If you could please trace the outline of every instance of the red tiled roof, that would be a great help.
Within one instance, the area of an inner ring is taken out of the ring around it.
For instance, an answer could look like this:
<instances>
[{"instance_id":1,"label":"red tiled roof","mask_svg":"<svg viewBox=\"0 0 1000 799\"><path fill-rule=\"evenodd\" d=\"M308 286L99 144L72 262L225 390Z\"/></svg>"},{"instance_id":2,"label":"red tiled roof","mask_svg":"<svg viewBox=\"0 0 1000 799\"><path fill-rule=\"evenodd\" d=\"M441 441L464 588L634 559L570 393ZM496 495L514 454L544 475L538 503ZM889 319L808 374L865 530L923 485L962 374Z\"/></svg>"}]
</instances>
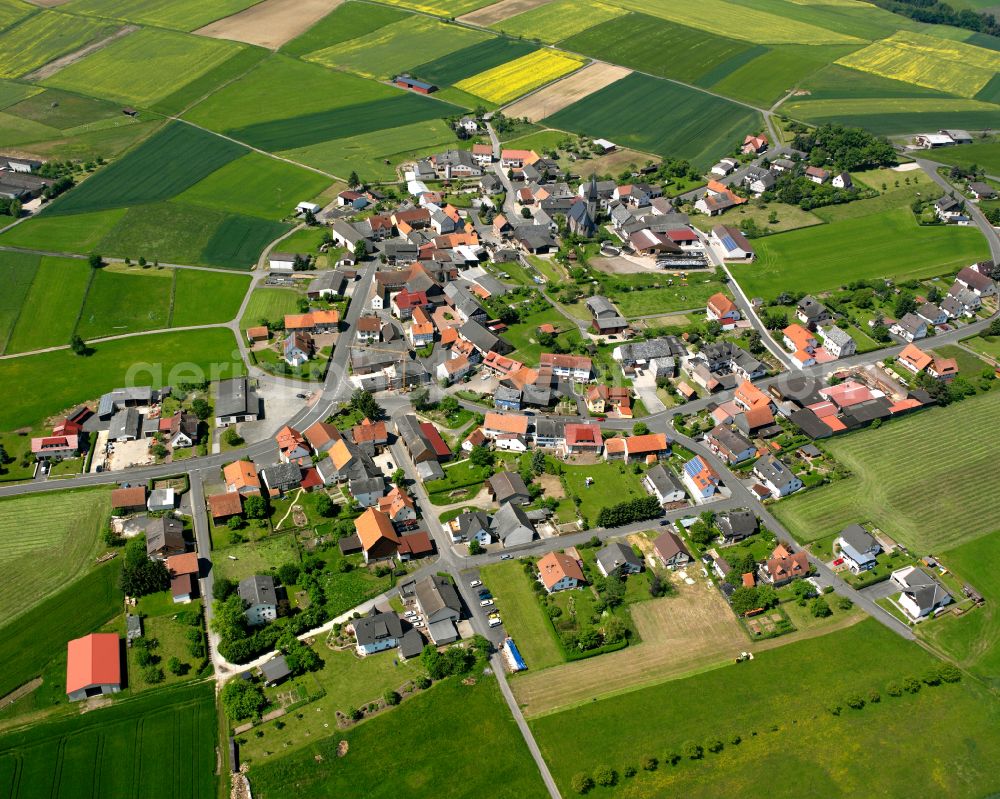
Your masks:
<instances>
[{"instance_id":1,"label":"red tiled roof","mask_svg":"<svg viewBox=\"0 0 1000 799\"><path fill-rule=\"evenodd\" d=\"M427 439L438 458L447 457L451 455L451 451L442 438L436 427L431 422L424 422L419 425L424 435Z\"/></svg>"},{"instance_id":2,"label":"red tiled roof","mask_svg":"<svg viewBox=\"0 0 1000 799\"><path fill-rule=\"evenodd\" d=\"M111 498L112 508L124 508L144 506L146 501L146 489L142 486L134 486L127 488L119 488L112 491Z\"/></svg>"},{"instance_id":3,"label":"red tiled roof","mask_svg":"<svg viewBox=\"0 0 1000 799\"><path fill-rule=\"evenodd\" d=\"M121 685L120 656L120 641L118 635L113 633L94 633L68 642L67 653L66 692L72 693L92 685Z\"/></svg>"},{"instance_id":4,"label":"red tiled roof","mask_svg":"<svg viewBox=\"0 0 1000 799\"><path fill-rule=\"evenodd\" d=\"M207 498L211 514L214 520L240 514L242 511L242 500L241 495L237 492L228 492L221 494L208 496Z\"/></svg>"}]
</instances>

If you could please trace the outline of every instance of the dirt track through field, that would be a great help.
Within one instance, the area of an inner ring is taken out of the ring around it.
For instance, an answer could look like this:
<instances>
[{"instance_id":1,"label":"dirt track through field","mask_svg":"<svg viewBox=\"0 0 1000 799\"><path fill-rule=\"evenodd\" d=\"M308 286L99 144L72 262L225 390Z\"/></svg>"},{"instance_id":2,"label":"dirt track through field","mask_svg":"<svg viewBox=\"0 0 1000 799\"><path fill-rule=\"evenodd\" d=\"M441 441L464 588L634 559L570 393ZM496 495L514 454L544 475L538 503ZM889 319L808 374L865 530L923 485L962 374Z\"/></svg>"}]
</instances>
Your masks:
<instances>
[{"instance_id":1,"label":"dirt track through field","mask_svg":"<svg viewBox=\"0 0 1000 799\"><path fill-rule=\"evenodd\" d=\"M599 62L595 62L563 79L549 85L504 109L505 116L518 118L525 117L533 122L551 115L595 92L631 74L631 70L620 66Z\"/></svg>"},{"instance_id":2,"label":"dirt track through field","mask_svg":"<svg viewBox=\"0 0 1000 799\"><path fill-rule=\"evenodd\" d=\"M56 59L46 64L27 75L22 80L37 81L50 77L63 69L89 55L105 47L114 41L140 29L137 25L126 25L112 34L98 41L89 44L80 49Z\"/></svg>"},{"instance_id":3,"label":"dirt track through field","mask_svg":"<svg viewBox=\"0 0 1000 799\"><path fill-rule=\"evenodd\" d=\"M195 31L199 35L221 39L234 40L275 50L304 32L329 13L342 4L343 0L266 0L231 16L218 20Z\"/></svg>"},{"instance_id":4,"label":"dirt track through field","mask_svg":"<svg viewBox=\"0 0 1000 799\"><path fill-rule=\"evenodd\" d=\"M516 15L546 4L553 0L501 0L501 1L473 11L458 18L460 22L487 27Z\"/></svg>"}]
</instances>

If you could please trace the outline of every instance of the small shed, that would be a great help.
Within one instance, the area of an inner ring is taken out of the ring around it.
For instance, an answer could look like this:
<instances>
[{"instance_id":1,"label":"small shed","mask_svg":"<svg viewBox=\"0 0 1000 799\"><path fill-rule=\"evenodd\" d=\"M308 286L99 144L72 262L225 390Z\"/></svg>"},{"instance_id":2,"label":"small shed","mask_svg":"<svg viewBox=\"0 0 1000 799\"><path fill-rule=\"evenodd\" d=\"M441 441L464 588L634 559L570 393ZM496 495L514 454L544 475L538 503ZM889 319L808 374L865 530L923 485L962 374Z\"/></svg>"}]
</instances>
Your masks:
<instances>
[{"instance_id":1,"label":"small shed","mask_svg":"<svg viewBox=\"0 0 1000 799\"><path fill-rule=\"evenodd\" d=\"M283 655L278 655L260 666L260 670L266 686L273 687L286 679L292 674Z\"/></svg>"}]
</instances>

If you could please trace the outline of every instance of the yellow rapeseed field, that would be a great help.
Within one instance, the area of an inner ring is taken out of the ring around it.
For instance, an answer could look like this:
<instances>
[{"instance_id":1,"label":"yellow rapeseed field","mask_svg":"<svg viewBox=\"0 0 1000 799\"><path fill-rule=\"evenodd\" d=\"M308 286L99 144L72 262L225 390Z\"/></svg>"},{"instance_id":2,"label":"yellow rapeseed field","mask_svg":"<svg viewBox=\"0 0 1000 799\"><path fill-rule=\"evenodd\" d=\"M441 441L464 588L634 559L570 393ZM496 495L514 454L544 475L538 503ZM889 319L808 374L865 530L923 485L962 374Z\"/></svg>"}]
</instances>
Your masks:
<instances>
[{"instance_id":1,"label":"yellow rapeseed field","mask_svg":"<svg viewBox=\"0 0 1000 799\"><path fill-rule=\"evenodd\" d=\"M577 69L584 64L584 59L551 49L543 49L467 78L455 84L456 88L491 102L499 104L504 104Z\"/></svg>"},{"instance_id":2,"label":"yellow rapeseed field","mask_svg":"<svg viewBox=\"0 0 1000 799\"><path fill-rule=\"evenodd\" d=\"M1000 53L964 43L912 32L898 32L890 37L841 58L835 63L859 70L968 98L974 97L993 77L1000 68Z\"/></svg>"}]
</instances>

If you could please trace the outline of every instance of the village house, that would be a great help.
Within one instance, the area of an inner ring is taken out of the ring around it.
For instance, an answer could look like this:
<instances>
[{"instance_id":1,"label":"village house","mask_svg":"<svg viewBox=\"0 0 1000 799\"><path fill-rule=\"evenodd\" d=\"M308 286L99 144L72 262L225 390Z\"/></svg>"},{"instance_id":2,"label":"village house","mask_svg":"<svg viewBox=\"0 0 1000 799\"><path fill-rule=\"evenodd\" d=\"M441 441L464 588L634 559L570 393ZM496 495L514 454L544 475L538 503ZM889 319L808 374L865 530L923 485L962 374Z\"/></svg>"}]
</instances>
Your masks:
<instances>
[{"instance_id":1,"label":"village house","mask_svg":"<svg viewBox=\"0 0 1000 799\"><path fill-rule=\"evenodd\" d=\"M722 293L716 293L708 299L706 309L706 315L709 321L718 321L724 330L732 329L741 318L741 314L736 304Z\"/></svg>"},{"instance_id":2,"label":"village house","mask_svg":"<svg viewBox=\"0 0 1000 799\"><path fill-rule=\"evenodd\" d=\"M628 544L619 542L609 543L609 544L597 552L595 558L598 571L605 577L616 571L623 575L640 573L643 569L643 564L640 558Z\"/></svg>"},{"instance_id":3,"label":"village house","mask_svg":"<svg viewBox=\"0 0 1000 799\"><path fill-rule=\"evenodd\" d=\"M215 407L215 416L217 425L221 426L240 422L257 421L260 416L260 401L256 390L249 382L248 377L239 377L220 381L217 385Z\"/></svg>"},{"instance_id":4,"label":"village house","mask_svg":"<svg viewBox=\"0 0 1000 799\"><path fill-rule=\"evenodd\" d=\"M767 454L757 460L753 468L753 473L775 497L784 497L804 487L802 481L793 473L789 467L773 454Z\"/></svg>"},{"instance_id":5,"label":"village house","mask_svg":"<svg viewBox=\"0 0 1000 799\"><path fill-rule=\"evenodd\" d=\"M627 437L619 437L608 439L605 443L605 460L621 459L626 461L641 460L647 462L654 461L669 455L670 451L670 441L664 433L650 433L642 435L635 435Z\"/></svg>"},{"instance_id":6,"label":"village house","mask_svg":"<svg viewBox=\"0 0 1000 799\"><path fill-rule=\"evenodd\" d=\"M680 481L673 472L667 469L661 464L657 464L642 477L642 485L649 494L656 497L659 503L663 506L687 500L686 491Z\"/></svg>"},{"instance_id":7,"label":"village house","mask_svg":"<svg viewBox=\"0 0 1000 799\"><path fill-rule=\"evenodd\" d=\"M741 463L753 457L756 452L756 447L748 438L739 431L725 424L719 424L706 435L706 442L712 451L728 464L732 465Z\"/></svg>"},{"instance_id":8,"label":"village house","mask_svg":"<svg viewBox=\"0 0 1000 799\"><path fill-rule=\"evenodd\" d=\"M273 578L268 575L254 575L244 579L239 583L237 591L244 605L244 613L250 626L260 626L277 618L277 597Z\"/></svg>"},{"instance_id":9,"label":"village house","mask_svg":"<svg viewBox=\"0 0 1000 799\"><path fill-rule=\"evenodd\" d=\"M260 494L261 482L255 466L250 460L239 460L226 465L223 469L223 476L228 492L241 494L245 496Z\"/></svg>"},{"instance_id":10,"label":"village house","mask_svg":"<svg viewBox=\"0 0 1000 799\"><path fill-rule=\"evenodd\" d=\"M653 549L656 557L664 567L672 569L686 565L692 561L692 557L680 537L672 531L665 531L653 542Z\"/></svg>"},{"instance_id":11,"label":"village house","mask_svg":"<svg viewBox=\"0 0 1000 799\"><path fill-rule=\"evenodd\" d=\"M486 487L493 500L500 506L509 503L524 505L528 504L531 500L530 492L519 474L509 471L503 471L492 476L486 482Z\"/></svg>"},{"instance_id":12,"label":"village house","mask_svg":"<svg viewBox=\"0 0 1000 799\"><path fill-rule=\"evenodd\" d=\"M365 656L389 649L397 647L403 634L401 620L395 612L380 612L374 607L369 614L351 622L356 640L356 650L359 655Z\"/></svg>"},{"instance_id":13,"label":"village house","mask_svg":"<svg viewBox=\"0 0 1000 799\"><path fill-rule=\"evenodd\" d=\"M742 154L752 154L756 155L764 152L768 149L769 143L766 135L762 134L758 136L747 135L744 140L741 150Z\"/></svg>"},{"instance_id":14,"label":"village house","mask_svg":"<svg viewBox=\"0 0 1000 799\"><path fill-rule=\"evenodd\" d=\"M285 424L275 435L275 441L278 447L280 460L285 463L295 462L300 463L302 459L309 457L311 453L304 437L299 431Z\"/></svg>"},{"instance_id":15,"label":"village house","mask_svg":"<svg viewBox=\"0 0 1000 799\"><path fill-rule=\"evenodd\" d=\"M539 579L548 593L552 593L563 590L573 589L586 582L581 566L575 558L560 552L549 552L537 561L536 567L539 573Z\"/></svg>"},{"instance_id":16,"label":"village house","mask_svg":"<svg viewBox=\"0 0 1000 799\"><path fill-rule=\"evenodd\" d=\"M439 646L454 642L460 638L456 625L461 616L462 604L458 592L450 580L438 575L430 575L412 584L412 588L403 585L404 593L410 590L415 598L418 610L424 617L427 627L427 632L434 644Z\"/></svg>"},{"instance_id":17,"label":"village house","mask_svg":"<svg viewBox=\"0 0 1000 799\"><path fill-rule=\"evenodd\" d=\"M684 464L682 478L684 484L695 498L699 500L704 500L712 496L720 485L720 478L700 456L696 456Z\"/></svg>"},{"instance_id":18,"label":"village house","mask_svg":"<svg viewBox=\"0 0 1000 799\"><path fill-rule=\"evenodd\" d=\"M600 426L596 424L580 423L568 423L564 426L565 444L566 454L573 455L587 453L592 453L597 456L601 455L603 447L603 440Z\"/></svg>"},{"instance_id":19,"label":"village house","mask_svg":"<svg viewBox=\"0 0 1000 799\"><path fill-rule=\"evenodd\" d=\"M370 507L354 521L355 529L362 546L365 563L377 560L394 558L400 540L388 515L377 509Z\"/></svg>"},{"instance_id":20,"label":"village house","mask_svg":"<svg viewBox=\"0 0 1000 799\"><path fill-rule=\"evenodd\" d=\"M876 556L882 549L874 537L858 524L852 524L842 530L834 542L834 547L839 553L852 572L856 574L873 568L876 564Z\"/></svg>"},{"instance_id":21,"label":"village house","mask_svg":"<svg viewBox=\"0 0 1000 799\"><path fill-rule=\"evenodd\" d=\"M951 603L952 597L935 578L922 569L914 566L909 566L892 572L890 579L902 591L896 603L912 621L916 622L927 617L939 609Z\"/></svg>"},{"instance_id":22,"label":"village house","mask_svg":"<svg viewBox=\"0 0 1000 799\"><path fill-rule=\"evenodd\" d=\"M542 353L540 357L540 368L550 368L556 377L567 378L577 382L587 382L590 378L593 371L591 358L584 356L576 356L564 354Z\"/></svg>"},{"instance_id":23,"label":"village house","mask_svg":"<svg viewBox=\"0 0 1000 799\"><path fill-rule=\"evenodd\" d=\"M520 506L514 503L504 503L491 520L491 531L494 537L500 541L505 548L530 543L537 535L534 525Z\"/></svg>"},{"instance_id":24,"label":"village house","mask_svg":"<svg viewBox=\"0 0 1000 799\"><path fill-rule=\"evenodd\" d=\"M926 337L927 333L927 322L923 319L913 313L907 313L890 327L890 333L908 342L912 342Z\"/></svg>"},{"instance_id":25,"label":"village house","mask_svg":"<svg viewBox=\"0 0 1000 799\"><path fill-rule=\"evenodd\" d=\"M835 325L831 324L820 328L819 332L823 335L822 347L829 354L836 358L848 357L856 354L857 348L856 342L848 332Z\"/></svg>"},{"instance_id":26,"label":"village house","mask_svg":"<svg viewBox=\"0 0 1000 799\"><path fill-rule=\"evenodd\" d=\"M737 510L717 515L715 523L720 532L721 537L724 544L732 544L746 539L757 532L759 525L757 518L750 510Z\"/></svg>"}]
</instances>

